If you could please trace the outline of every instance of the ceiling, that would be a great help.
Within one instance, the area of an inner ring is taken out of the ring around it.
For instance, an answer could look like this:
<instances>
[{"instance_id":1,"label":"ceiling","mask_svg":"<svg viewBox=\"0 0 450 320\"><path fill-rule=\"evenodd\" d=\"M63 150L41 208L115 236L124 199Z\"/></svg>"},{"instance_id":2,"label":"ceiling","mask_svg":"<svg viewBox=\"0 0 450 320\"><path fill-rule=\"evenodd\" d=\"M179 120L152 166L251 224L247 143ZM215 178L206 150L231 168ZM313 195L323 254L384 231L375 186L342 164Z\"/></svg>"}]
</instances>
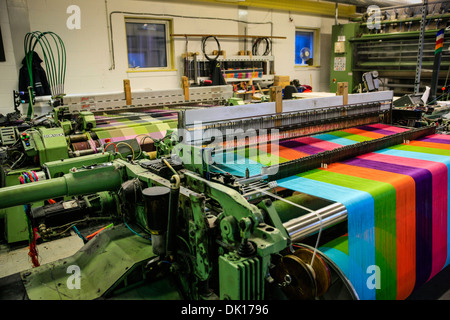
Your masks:
<instances>
[{"instance_id":1,"label":"ceiling","mask_svg":"<svg viewBox=\"0 0 450 320\"><path fill-rule=\"evenodd\" d=\"M361 9L362 8L366 9L368 6L372 5L376 5L382 8L397 6L414 5L421 4L424 2L421 0L337 0L338 4L348 4L356 6L356 7ZM439 0L430 0L427 2L432 3L437 1ZM331 2L336 2L336 0L326 0L326 1Z\"/></svg>"}]
</instances>

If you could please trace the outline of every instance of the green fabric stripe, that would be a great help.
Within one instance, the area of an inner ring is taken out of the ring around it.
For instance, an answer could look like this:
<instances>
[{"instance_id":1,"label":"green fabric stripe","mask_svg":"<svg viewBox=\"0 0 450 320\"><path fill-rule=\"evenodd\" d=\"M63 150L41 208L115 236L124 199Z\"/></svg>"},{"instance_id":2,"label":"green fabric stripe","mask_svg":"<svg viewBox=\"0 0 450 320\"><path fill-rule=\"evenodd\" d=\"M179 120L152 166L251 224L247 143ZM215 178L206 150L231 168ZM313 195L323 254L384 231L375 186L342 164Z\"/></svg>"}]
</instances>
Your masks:
<instances>
[{"instance_id":1,"label":"green fabric stripe","mask_svg":"<svg viewBox=\"0 0 450 320\"><path fill-rule=\"evenodd\" d=\"M353 140L358 142L369 141L374 139L372 138L360 135L357 135L342 131L336 131L327 133L341 138L345 138L351 140Z\"/></svg>"},{"instance_id":2,"label":"green fabric stripe","mask_svg":"<svg viewBox=\"0 0 450 320\"><path fill-rule=\"evenodd\" d=\"M336 238L325 244L321 247L329 248L333 248L338 250L346 254L347 255L349 255L348 238L348 236L343 236Z\"/></svg>"},{"instance_id":3,"label":"green fabric stripe","mask_svg":"<svg viewBox=\"0 0 450 320\"><path fill-rule=\"evenodd\" d=\"M405 145L397 145L389 148L390 149L394 149L399 150L416 152L423 153L433 154L437 155L450 156L450 150L441 149L424 147Z\"/></svg>"},{"instance_id":4,"label":"green fabric stripe","mask_svg":"<svg viewBox=\"0 0 450 320\"><path fill-rule=\"evenodd\" d=\"M372 195L375 205L375 251L376 249L375 260L377 265L380 269L381 283L381 288L377 293L377 299L396 299L397 289L396 271L397 269L396 262L397 258L396 251L396 192L394 187L390 184L371 180L317 169L307 172L299 174L297 176L353 189L366 192ZM388 262L392 263L389 266Z\"/></svg>"}]
</instances>

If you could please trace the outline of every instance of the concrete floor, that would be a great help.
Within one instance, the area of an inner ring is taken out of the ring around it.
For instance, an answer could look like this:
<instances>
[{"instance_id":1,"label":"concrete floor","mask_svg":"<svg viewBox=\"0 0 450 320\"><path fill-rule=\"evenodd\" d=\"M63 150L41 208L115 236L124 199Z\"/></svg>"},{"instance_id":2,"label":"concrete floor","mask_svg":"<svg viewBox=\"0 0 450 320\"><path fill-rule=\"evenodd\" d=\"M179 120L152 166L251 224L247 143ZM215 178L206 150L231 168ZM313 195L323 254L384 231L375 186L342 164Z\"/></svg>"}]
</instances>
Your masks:
<instances>
[{"instance_id":1,"label":"concrete floor","mask_svg":"<svg viewBox=\"0 0 450 320\"><path fill-rule=\"evenodd\" d=\"M47 263L71 256L79 250L83 245L83 241L75 234L71 235L71 236L39 244L37 246L40 264L44 264ZM0 248L0 278L19 272L32 268L31 260L28 255L29 250L27 246L22 246L12 249L3 244Z\"/></svg>"}]
</instances>

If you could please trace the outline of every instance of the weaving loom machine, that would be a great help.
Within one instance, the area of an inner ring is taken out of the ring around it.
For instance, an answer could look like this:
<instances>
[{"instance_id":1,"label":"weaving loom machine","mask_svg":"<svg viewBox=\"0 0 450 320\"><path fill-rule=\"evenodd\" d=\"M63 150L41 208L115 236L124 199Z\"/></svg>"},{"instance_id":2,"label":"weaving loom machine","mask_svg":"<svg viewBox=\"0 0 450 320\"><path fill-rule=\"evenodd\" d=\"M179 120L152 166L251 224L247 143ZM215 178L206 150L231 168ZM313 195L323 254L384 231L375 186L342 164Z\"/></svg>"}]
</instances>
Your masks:
<instances>
[{"instance_id":1,"label":"weaving loom machine","mask_svg":"<svg viewBox=\"0 0 450 320\"><path fill-rule=\"evenodd\" d=\"M135 158L146 155L154 156L157 148L164 147L163 140L167 133L177 128L177 112L182 108L203 108L220 105L232 96L232 86L191 87L187 95L184 89L143 91L124 92L80 94L70 94L54 99L50 96L36 97L32 112L35 116L29 120L22 120L8 126L0 127L0 185L4 187L44 178L42 171L44 164L54 161L66 160L64 165L59 165L58 171L53 172L54 176L60 176L74 167L109 161L110 157L105 151L115 150L123 157ZM0 211L0 218L5 220L5 237L8 243L16 243L28 239L27 223L21 206ZM58 232L48 232L45 240L53 239ZM22 114L27 114L27 104L22 104ZM20 95L16 95L16 106L20 105ZM54 227L65 225L57 223Z\"/></svg>"},{"instance_id":2,"label":"weaving loom machine","mask_svg":"<svg viewBox=\"0 0 450 320\"><path fill-rule=\"evenodd\" d=\"M392 100L392 91L350 95L346 104L341 96L283 102L282 107L275 102L253 105L181 111L178 119L177 142L169 154L159 154L156 160L116 159L96 165L82 167L62 176L18 186L0 189L0 209L58 197L84 195L108 194L109 208L115 208L123 222L103 231L89 241L74 256L19 273L16 277L22 290L14 297L36 299L93 299L97 298L198 299L204 300L225 299L404 299L448 264L448 166L449 161L448 136L435 134L436 127L412 128L395 127L388 124ZM67 288L68 266L76 265L82 273L78 289ZM251 150L262 149L267 144L266 153L251 154ZM56 163L48 164L49 172Z\"/></svg>"}]
</instances>

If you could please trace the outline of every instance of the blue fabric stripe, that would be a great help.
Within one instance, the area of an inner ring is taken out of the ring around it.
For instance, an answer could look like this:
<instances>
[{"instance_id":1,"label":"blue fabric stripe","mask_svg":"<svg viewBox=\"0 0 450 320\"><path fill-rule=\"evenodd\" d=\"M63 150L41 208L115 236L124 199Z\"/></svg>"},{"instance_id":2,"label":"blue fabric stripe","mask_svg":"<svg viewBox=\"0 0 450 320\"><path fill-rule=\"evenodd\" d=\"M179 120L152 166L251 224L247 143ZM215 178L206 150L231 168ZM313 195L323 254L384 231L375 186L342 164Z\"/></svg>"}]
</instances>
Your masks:
<instances>
[{"instance_id":1,"label":"blue fabric stripe","mask_svg":"<svg viewBox=\"0 0 450 320\"><path fill-rule=\"evenodd\" d=\"M315 135L312 137L326 141L331 142L344 146L350 145L358 143L357 141L345 138L342 138L334 135L328 134L317 134L319 135Z\"/></svg>"},{"instance_id":2,"label":"blue fabric stripe","mask_svg":"<svg viewBox=\"0 0 450 320\"><path fill-rule=\"evenodd\" d=\"M374 199L370 194L365 192L322 182L297 176L293 176L276 181L279 186L341 203L347 208L348 215L349 249L349 256L359 260L354 263L349 264L349 262L342 264L342 268L348 270L346 276L349 278L360 298L366 300L371 300L375 299L375 290L367 288L367 275L360 270L367 270L368 266L375 265L375 235Z\"/></svg>"}]
</instances>

